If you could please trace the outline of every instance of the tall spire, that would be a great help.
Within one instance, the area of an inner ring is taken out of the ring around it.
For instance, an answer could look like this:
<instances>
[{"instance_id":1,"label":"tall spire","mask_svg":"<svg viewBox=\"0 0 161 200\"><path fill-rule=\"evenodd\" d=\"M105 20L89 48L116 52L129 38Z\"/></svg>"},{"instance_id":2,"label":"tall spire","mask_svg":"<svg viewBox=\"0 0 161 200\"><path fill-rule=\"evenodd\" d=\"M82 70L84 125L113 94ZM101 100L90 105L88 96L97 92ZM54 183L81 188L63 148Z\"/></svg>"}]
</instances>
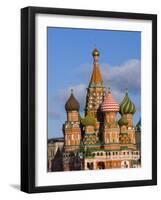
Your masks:
<instances>
[{"instance_id":1,"label":"tall spire","mask_svg":"<svg viewBox=\"0 0 161 200\"><path fill-rule=\"evenodd\" d=\"M95 48L92 53L93 57L93 63L94 65L92 74L89 86L93 87L98 86L103 86L103 81L101 73L99 67L99 62L98 62L99 60L99 56L100 54L97 48Z\"/></svg>"},{"instance_id":2,"label":"tall spire","mask_svg":"<svg viewBox=\"0 0 161 200\"><path fill-rule=\"evenodd\" d=\"M98 121L101 121L103 118L103 116L100 110L100 105L101 105L105 95L106 89L103 83L103 81L101 73L99 67L99 61L98 63L100 53L99 53L98 49L94 48L93 53L92 51L93 59L93 65L94 65L92 74L91 79L89 85L89 86L87 89L86 107L85 108L85 115L90 115L95 118L97 118Z\"/></svg>"}]
</instances>

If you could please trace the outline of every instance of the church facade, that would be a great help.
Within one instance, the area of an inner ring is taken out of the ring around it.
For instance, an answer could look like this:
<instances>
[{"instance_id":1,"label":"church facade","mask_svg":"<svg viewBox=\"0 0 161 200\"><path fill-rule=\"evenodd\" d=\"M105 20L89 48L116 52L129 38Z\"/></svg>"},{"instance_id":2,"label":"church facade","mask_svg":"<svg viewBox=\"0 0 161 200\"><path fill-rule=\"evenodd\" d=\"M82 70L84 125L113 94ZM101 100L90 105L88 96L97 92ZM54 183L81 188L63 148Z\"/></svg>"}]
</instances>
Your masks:
<instances>
[{"instance_id":1,"label":"church facade","mask_svg":"<svg viewBox=\"0 0 161 200\"><path fill-rule=\"evenodd\" d=\"M87 91L85 112L85 116L83 119L79 114L79 104L72 91L70 96L65 105L67 116L67 121L63 125L64 141L63 164L64 171L73 170L88 170L118 168L124 168L139 167L141 166L140 151L137 147L136 136L136 129L133 124L133 116L136 110L134 105L129 96L127 90L123 100L120 105L116 101L113 96L110 87L106 90L99 67L99 51L95 48L92 53L93 57L93 70L90 82ZM117 120L118 113L122 116Z\"/></svg>"},{"instance_id":2,"label":"church facade","mask_svg":"<svg viewBox=\"0 0 161 200\"><path fill-rule=\"evenodd\" d=\"M85 110L84 118L79 115L80 106L78 100L74 97L74 93L72 90L70 96L65 105L65 107L67 118L63 125L64 143L62 150L62 171L83 170L112 169L115 168L136 168L141 167L141 161L140 148L138 148L136 133L136 128L133 123L133 116L136 111L135 105L130 99L127 89L125 95L121 103L117 103L111 91L110 87L106 88L103 81L99 66L99 58L100 54L98 50L95 48L92 53L93 59L93 72L87 90Z\"/></svg>"}]
</instances>

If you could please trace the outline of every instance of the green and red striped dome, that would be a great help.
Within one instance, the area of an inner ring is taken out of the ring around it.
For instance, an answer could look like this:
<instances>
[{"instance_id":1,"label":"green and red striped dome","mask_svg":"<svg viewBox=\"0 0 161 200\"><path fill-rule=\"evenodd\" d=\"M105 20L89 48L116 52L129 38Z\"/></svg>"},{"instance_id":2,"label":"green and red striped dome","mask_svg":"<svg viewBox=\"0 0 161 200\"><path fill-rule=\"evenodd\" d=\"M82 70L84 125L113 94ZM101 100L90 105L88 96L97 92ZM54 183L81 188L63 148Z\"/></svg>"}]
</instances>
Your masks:
<instances>
[{"instance_id":1,"label":"green and red striped dome","mask_svg":"<svg viewBox=\"0 0 161 200\"><path fill-rule=\"evenodd\" d=\"M120 111L119 111L121 115L126 114L134 114L136 111L135 105L134 104L129 97L127 91L126 94L121 104L120 105Z\"/></svg>"}]
</instances>

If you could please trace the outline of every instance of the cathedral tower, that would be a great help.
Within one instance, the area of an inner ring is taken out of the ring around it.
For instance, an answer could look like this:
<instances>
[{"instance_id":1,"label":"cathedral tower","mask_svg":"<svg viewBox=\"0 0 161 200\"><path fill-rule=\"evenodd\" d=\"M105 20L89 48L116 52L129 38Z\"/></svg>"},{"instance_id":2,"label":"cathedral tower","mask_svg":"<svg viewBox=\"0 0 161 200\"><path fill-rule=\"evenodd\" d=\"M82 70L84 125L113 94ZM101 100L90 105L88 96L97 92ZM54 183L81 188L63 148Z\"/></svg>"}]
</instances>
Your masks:
<instances>
[{"instance_id":1,"label":"cathedral tower","mask_svg":"<svg viewBox=\"0 0 161 200\"><path fill-rule=\"evenodd\" d=\"M99 139L95 131L95 127L97 122L96 118L95 118L91 116L87 115L83 120L82 118L82 124L84 127L84 133L83 144L86 145L93 145L98 143L99 141Z\"/></svg>"},{"instance_id":2,"label":"cathedral tower","mask_svg":"<svg viewBox=\"0 0 161 200\"><path fill-rule=\"evenodd\" d=\"M79 110L80 106L78 102L74 96L73 94L73 90L72 89L71 94L65 105L65 107L67 114L67 120L63 126L64 138L65 140L64 147L66 151L75 150L79 148L81 137L81 132L79 118Z\"/></svg>"},{"instance_id":3,"label":"cathedral tower","mask_svg":"<svg viewBox=\"0 0 161 200\"><path fill-rule=\"evenodd\" d=\"M135 144L136 142L135 133L135 129L133 125L133 116L136 111L134 103L132 102L128 95L128 91L127 90L124 98L121 104L120 105L120 113L122 117L122 120L124 117L124 121L127 121L127 130L128 136L130 139L130 143L131 143Z\"/></svg>"},{"instance_id":4,"label":"cathedral tower","mask_svg":"<svg viewBox=\"0 0 161 200\"><path fill-rule=\"evenodd\" d=\"M116 119L116 115L119 110L119 105L115 100L112 95L112 94L109 87L108 92L101 106L101 109L104 114L104 119L103 136L103 141L105 144L114 143L119 143L119 126Z\"/></svg>"},{"instance_id":5,"label":"cathedral tower","mask_svg":"<svg viewBox=\"0 0 161 200\"><path fill-rule=\"evenodd\" d=\"M91 78L89 85L87 89L86 106L85 111L85 115L89 115L94 117L95 118L99 121L101 121L101 117L100 106L102 103L104 98L105 92L105 88L102 77L99 67L99 55L100 55L99 51L95 48L92 53L93 57L93 70Z\"/></svg>"}]
</instances>

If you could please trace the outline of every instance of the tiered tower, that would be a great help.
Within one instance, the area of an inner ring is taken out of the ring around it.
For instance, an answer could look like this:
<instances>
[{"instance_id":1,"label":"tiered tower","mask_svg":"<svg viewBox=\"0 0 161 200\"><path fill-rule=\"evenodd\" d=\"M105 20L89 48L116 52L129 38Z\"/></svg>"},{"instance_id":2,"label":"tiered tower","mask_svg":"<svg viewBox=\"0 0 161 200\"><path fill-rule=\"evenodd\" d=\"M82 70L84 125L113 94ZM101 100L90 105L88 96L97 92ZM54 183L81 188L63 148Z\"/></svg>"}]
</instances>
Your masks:
<instances>
[{"instance_id":1,"label":"tiered tower","mask_svg":"<svg viewBox=\"0 0 161 200\"><path fill-rule=\"evenodd\" d=\"M99 51L95 48L92 53L93 57L93 70L91 78L89 85L87 89L86 106L85 111L85 115L89 115L95 118L99 121L101 121L102 116L100 110L100 105L102 104L105 94L105 88L101 74L99 67L99 55L100 55Z\"/></svg>"},{"instance_id":2,"label":"tiered tower","mask_svg":"<svg viewBox=\"0 0 161 200\"><path fill-rule=\"evenodd\" d=\"M103 140L104 144L115 144L119 143L119 126L116 119L116 115L119 110L119 105L115 100L112 95L112 94L109 87L108 92L101 106L101 109L104 114L104 119L103 136Z\"/></svg>"},{"instance_id":3,"label":"tiered tower","mask_svg":"<svg viewBox=\"0 0 161 200\"><path fill-rule=\"evenodd\" d=\"M74 96L73 94L73 90L71 90L71 94L65 105L65 107L67 114L67 120L63 126L64 138L65 138L65 142L64 146L66 152L71 151L78 149L80 144L81 137L81 133L79 117L79 110L80 106L78 102Z\"/></svg>"},{"instance_id":4,"label":"tiered tower","mask_svg":"<svg viewBox=\"0 0 161 200\"><path fill-rule=\"evenodd\" d=\"M135 127L134 129L133 122L133 116L136 111L134 103L131 100L128 95L128 91L127 90L125 96L120 106L120 113L122 117L121 118L119 121L119 122L121 129L121 133L120 137L121 141L123 141L127 143L136 144ZM127 136L125 137L126 134L124 133L127 133Z\"/></svg>"},{"instance_id":5,"label":"tiered tower","mask_svg":"<svg viewBox=\"0 0 161 200\"><path fill-rule=\"evenodd\" d=\"M84 127L84 133L83 144L86 145L94 145L98 143L99 141L98 135L96 134L95 129L97 121L96 118L95 118L91 116L87 115L83 120L82 118L82 124Z\"/></svg>"}]
</instances>

